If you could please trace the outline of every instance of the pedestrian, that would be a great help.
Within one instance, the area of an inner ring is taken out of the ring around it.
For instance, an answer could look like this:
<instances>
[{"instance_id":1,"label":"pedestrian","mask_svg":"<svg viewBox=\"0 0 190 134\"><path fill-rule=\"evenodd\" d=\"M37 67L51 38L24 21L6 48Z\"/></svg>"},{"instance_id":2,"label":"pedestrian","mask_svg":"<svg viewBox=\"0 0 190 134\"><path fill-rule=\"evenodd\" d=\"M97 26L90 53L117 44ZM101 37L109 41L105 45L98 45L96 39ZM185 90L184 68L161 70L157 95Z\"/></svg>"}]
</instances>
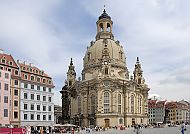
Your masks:
<instances>
[{"instance_id":1,"label":"pedestrian","mask_svg":"<svg viewBox=\"0 0 190 134\"><path fill-rule=\"evenodd\" d=\"M71 134L74 134L74 130L75 131L73 127L72 126Z\"/></svg>"},{"instance_id":2,"label":"pedestrian","mask_svg":"<svg viewBox=\"0 0 190 134\"><path fill-rule=\"evenodd\" d=\"M183 121L182 120L181 128L180 126L181 132L183 134L184 134L185 125Z\"/></svg>"}]
</instances>

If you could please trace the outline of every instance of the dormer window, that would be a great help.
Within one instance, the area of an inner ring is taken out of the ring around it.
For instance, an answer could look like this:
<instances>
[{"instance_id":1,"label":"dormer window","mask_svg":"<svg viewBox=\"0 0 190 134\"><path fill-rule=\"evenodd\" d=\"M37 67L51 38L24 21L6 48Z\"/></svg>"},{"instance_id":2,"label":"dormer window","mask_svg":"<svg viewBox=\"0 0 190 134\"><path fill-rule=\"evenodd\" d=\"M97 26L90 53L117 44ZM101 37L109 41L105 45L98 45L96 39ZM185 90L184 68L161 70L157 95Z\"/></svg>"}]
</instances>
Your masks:
<instances>
[{"instance_id":1,"label":"dormer window","mask_svg":"<svg viewBox=\"0 0 190 134\"><path fill-rule=\"evenodd\" d=\"M5 59L2 59L2 63L5 63Z\"/></svg>"},{"instance_id":2,"label":"dormer window","mask_svg":"<svg viewBox=\"0 0 190 134\"><path fill-rule=\"evenodd\" d=\"M23 67L23 70L25 70L25 67Z\"/></svg>"},{"instance_id":3,"label":"dormer window","mask_svg":"<svg viewBox=\"0 0 190 134\"><path fill-rule=\"evenodd\" d=\"M10 60L10 64L12 67L13 64Z\"/></svg>"},{"instance_id":4,"label":"dormer window","mask_svg":"<svg viewBox=\"0 0 190 134\"><path fill-rule=\"evenodd\" d=\"M49 80L49 84L51 84L51 80Z\"/></svg>"}]
</instances>

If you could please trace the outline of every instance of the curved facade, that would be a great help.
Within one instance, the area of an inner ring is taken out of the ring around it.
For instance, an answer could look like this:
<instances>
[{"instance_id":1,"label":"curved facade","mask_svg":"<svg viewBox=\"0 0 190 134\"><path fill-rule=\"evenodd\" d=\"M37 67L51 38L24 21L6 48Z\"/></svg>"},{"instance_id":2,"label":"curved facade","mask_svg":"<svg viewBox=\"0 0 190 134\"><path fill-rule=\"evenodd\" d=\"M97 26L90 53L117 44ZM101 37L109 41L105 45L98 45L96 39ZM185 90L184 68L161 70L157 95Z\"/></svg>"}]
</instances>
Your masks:
<instances>
[{"instance_id":1,"label":"curved facade","mask_svg":"<svg viewBox=\"0 0 190 134\"><path fill-rule=\"evenodd\" d=\"M133 76L129 76L129 73L127 68L126 59L125 53L123 48L119 41L114 41L114 36L112 32L113 23L110 16L104 10L102 14L96 23L97 25L97 31L96 40L91 42L87 49L86 53L83 60L82 80L76 80L76 74L74 70L74 66L71 61L67 75L67 81L69 89L71 94L70 102L70 112L71 122L78 125L85 126L100 126L104 127L115 126L130 126L134 124L148 124L148 116L147 100L149 88L145 83L143 76L143 72L138 57L134 69Z\"/></svg>"}]
</instances>

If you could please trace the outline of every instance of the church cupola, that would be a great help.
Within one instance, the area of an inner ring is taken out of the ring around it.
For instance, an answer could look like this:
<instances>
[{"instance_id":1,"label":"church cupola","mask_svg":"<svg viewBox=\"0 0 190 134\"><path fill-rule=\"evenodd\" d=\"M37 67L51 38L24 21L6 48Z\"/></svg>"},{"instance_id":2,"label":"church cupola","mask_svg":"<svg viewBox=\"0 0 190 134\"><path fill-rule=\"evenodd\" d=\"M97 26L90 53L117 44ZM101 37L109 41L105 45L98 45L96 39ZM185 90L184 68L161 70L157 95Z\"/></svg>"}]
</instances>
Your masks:
<instances>
[{"instance_id":1,"label":"church cupola","mask_svg":"<svg viewBox=\"0 0 190 134\"><path fill-rule=\"evenodd\" d=\"M72 86L74 83L76 79L76 74L73 64L72 57L70 63L69 68L67 74L67 78L68 86Z\"/></svg>"},{"instance_id":2,"label":"church cupola","mask_svg":"<svg viewBox=\"0 0 190 134\"><path fill-rule=\"evenodd\" d=\"M135 68L133 74L134 74L134 78L135 82L137 82L139 84L143 84L144 82L143 83L144 79L143 76L143 72L141 68L141 65L139 61L139 57L137 57L137 62L136 60Z\"/></svg>"},{"instance_id":3,"label":"church cupola","mask_svg":"<svg viewBox=\"0 0 190 134\"><path fill-rule=\"evenodd\" d=\"M100 17L99 15L99 20L96 22L97 26L97 31L96 40L101 39L106 39L104 38L110 39L114 39L114 37L112 33L112 27L113 23L110 16L107 14L105 8L103 12L101 15Z\"/></svg>"}]
</instances>

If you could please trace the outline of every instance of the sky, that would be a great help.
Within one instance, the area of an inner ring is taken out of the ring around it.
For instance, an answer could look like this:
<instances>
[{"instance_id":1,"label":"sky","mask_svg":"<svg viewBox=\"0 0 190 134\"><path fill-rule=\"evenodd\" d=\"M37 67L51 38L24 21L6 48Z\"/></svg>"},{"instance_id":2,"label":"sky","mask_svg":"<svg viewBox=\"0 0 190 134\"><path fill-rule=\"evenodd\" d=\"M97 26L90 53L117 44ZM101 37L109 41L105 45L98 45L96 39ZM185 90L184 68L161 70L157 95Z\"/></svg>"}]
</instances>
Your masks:
<instances>
[{"instance_id":1,"label":"sky","mask_svg":"<svg viewBox=\"0 0 190 134\"><path fill-rule=\"evenodd\" d=\"M190 101L190 15L190 0L108 0L39 0L24 1L18 0L13 1L9 0L0 0L0 47L4 52L13 56L16 61L18 59L27 63L31 63L43 70L52 77L55 85L54 94L54 103L61 106L61 96L59 92L64 84L66 77L66 73L70 62L70 58L73 58L75 69L77 73L77 77L81 77L81 72L83 68L83 58L85 54L87 46L89 46L91 41L95 41L96 31L96 22L101 14L105 4L107 13L111 16L113 23L113 32L115 40L119 40L121 44L124 48L127 59L127 66L131 75L133 71L137 56L139 57L145 79L150 89L149 94L154 94L158 95L163 99L176 101L183 99Z\"/></svg>"}]
</instances>

